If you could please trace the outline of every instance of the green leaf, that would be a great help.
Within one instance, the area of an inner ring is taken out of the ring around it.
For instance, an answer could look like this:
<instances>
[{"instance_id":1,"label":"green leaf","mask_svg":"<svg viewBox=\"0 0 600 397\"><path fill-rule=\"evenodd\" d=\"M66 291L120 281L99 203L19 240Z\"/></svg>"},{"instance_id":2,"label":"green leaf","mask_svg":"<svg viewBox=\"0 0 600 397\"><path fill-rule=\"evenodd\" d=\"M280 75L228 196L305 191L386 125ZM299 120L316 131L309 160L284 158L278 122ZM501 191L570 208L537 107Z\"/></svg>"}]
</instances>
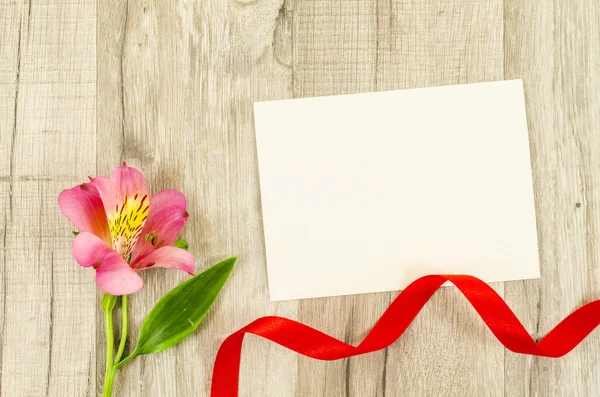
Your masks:
<instances>
[{"instance_id":1,"label":"green leaf","mask_svg":"<svg viewBox=\"0 0 600 397\"><path fill-rule=\"evenodd\" d=\"M76 236L81 232L77 231L72 231L72 233L75 237Z\"/></svg>"},{"instance_id":2,"label":"green leaf","mask_svg":"<svg viewBox=\"0 0 600 397\"><path fill-rule=\"evenodd\" d=\"M232 270L237 257L232 257L217 264L181 284L162 297L148 315L142 325L135 350L127 360L137 355L155 353L172 347L194 331L198 326L214 302Z\"/></svg>"},{"instance_id":3,"label":"green leaf","mask_svg":"<svg viewBox=\"0 0 600 397\"><path fill-rule=\"evenodd\" d=\"M189 246L187 242L183 240L179 239L177 239L175 243L173 245L176 247L181 248L185 250L188 250Z\"/></svg>"}]
</instances>

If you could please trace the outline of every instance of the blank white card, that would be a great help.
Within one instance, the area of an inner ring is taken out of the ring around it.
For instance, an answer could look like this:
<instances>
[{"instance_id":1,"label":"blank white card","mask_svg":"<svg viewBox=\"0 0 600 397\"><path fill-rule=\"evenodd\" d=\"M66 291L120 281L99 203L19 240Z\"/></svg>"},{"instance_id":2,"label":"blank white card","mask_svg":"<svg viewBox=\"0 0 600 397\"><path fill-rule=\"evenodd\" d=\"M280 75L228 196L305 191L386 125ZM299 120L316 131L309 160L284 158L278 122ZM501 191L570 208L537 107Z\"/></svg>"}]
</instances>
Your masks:
<instances>
[{"instance_id":1,"label":"blank white card","mask_svg":"<svg viewBox=\"0 0 600 397\"><path fill-rule=\"evenodd\" d=\"M522 81L509 81L255 103L254 108L269 286L272 301L395 290L401 289L420 276L435 273L473 275L489 282L539 277L539 261L528 135Z\"/></svg>"}]
</instances>

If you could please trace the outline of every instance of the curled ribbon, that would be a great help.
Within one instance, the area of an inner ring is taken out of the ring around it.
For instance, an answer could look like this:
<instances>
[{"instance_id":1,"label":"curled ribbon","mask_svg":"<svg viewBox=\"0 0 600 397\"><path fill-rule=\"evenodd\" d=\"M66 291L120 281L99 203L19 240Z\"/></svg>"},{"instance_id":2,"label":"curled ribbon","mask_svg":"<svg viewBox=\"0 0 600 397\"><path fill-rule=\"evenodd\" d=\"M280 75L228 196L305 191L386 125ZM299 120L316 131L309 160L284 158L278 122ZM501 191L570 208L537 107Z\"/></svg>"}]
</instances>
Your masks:
<instances>
[{"instance_id":1,"label":"curled ribbon","mask_svg":"<svg viewBox=\"0 0 600 397\"><path fill-rule=\"evenodd\" d=\"M238 397L239 373L243 338L248 333L260 336L302 355L321 360L337 360L376 351L386 348L400 337L425 304L444 282L450 281L462 292L498 340L509 350L518 353L556 358L567 354L600 324L600 299L583 306L568 316L537 343L530 335L501 297L488 285L475 277L464 275L429 275L416 280L397 296L362 342L357 346L347 344L304 324L284 318L273 316L261 317L227 337L219 349L213 372L211 391L211 397Z\"/></svg>"}]
</instances>

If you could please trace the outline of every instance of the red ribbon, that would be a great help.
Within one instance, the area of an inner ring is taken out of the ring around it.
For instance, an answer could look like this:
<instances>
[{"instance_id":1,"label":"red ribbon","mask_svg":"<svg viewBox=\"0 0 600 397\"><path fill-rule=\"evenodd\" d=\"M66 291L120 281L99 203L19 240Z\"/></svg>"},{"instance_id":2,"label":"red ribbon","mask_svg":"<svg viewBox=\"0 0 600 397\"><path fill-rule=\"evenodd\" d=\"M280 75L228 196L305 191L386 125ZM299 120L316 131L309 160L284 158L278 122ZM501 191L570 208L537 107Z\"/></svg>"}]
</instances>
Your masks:
<instances>
[{"instance_id":1,"label":"red ribbon","mask_svg":"<svg viewBox=\"0 0 600 397\"><path fill-rule=\"evenodd\" d=\"M546 335L540 342L536 343L501 297L488 285L475 277L463 275L429 275L416 280L400 293L381 317L370 332L358 346L349 345L317 330L298 322L280 317L271 316L259 318L231 335L221 345L216 358L212 380L211 397L237 397L242 344L244 335L248 333L260 336L305 356L321 360L336 360L385 349L401 336L425 304L444 282L450 281L462 292L498 340L509 350L518 353L556 358L565 355L578 345L582 340L600 324L600 299L583 306L567 317Z\"/></svg>"}]
</instances>

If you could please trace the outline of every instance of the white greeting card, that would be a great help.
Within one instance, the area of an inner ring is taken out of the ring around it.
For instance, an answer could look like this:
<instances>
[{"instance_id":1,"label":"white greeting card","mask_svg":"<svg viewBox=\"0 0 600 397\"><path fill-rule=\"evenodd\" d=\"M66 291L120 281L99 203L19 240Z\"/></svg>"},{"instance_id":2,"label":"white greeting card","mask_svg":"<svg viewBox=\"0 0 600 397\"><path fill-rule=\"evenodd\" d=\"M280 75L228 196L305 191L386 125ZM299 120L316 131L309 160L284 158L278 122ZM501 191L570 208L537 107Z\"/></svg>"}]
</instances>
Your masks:
<instances>
[{"instance_id":1,"label":"white greeting card","mask_svg":"<svg viewBox=\"0 0 600 397\"><path fill-rule=\"evenodd\" d=\"M394 290L401 289L420 276L434 273L474 275L488 282L539 278L539 262L528 136L522 81L516 80L498 82L255 103L254 108L269 286L272 301Z\"/></svg>"}]
</instances>

